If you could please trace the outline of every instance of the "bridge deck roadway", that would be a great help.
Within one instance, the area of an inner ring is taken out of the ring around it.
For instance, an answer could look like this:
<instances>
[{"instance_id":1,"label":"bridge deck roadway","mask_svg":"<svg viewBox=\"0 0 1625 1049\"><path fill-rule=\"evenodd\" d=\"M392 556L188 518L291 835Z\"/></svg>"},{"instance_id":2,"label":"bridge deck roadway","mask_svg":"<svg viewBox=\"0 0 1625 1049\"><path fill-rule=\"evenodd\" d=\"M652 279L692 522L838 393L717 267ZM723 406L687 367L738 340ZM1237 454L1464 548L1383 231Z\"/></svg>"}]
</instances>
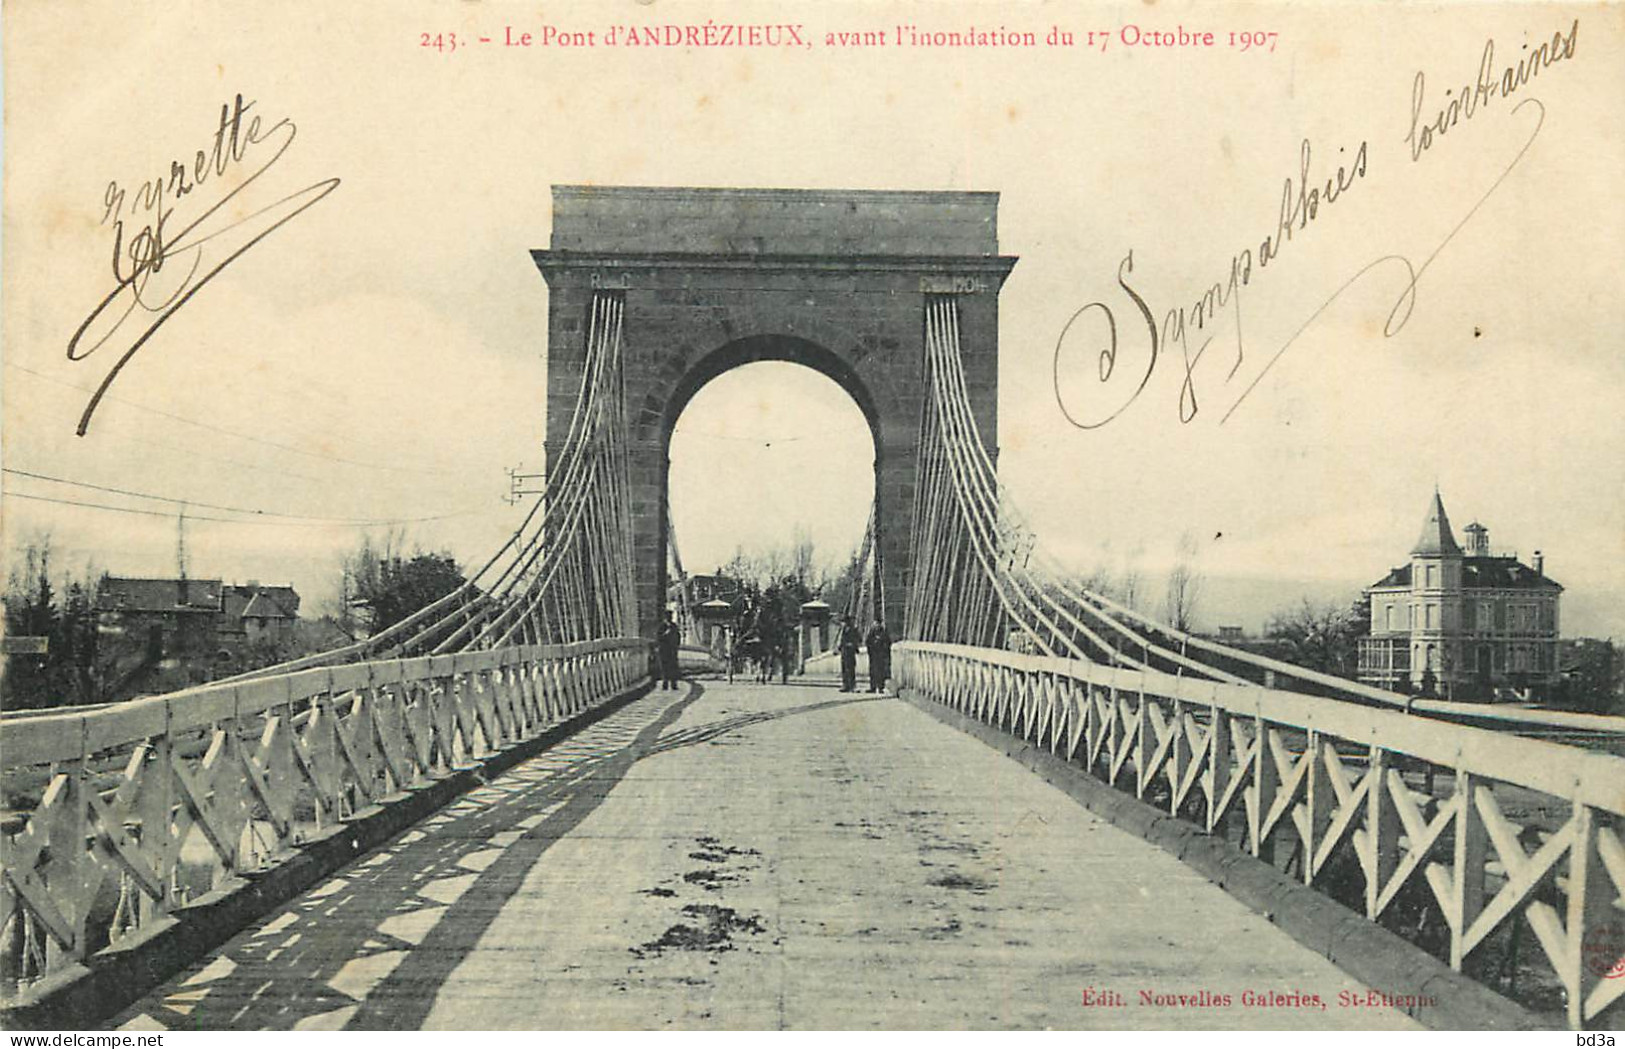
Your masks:
<instances>
[{"instance_id":1,"label":"bridge deck roadway","mask_svg":"<svg viewBox=\"0 0 1625 1049\"><path fill-rule=\"evenodd\" d=\"M894 698L843 695L832 687L705 684L650 694L462 799L234 939L111 1022L129 1028L1149 1028L1402 1027L1411 1021L1387 1009L1338 1007L1337 991L1359 989L1351 979L1162 851L1104 823L1014 763ZM1243 1006L1245 992L1317 992L1327 1009ZM1140 995L1230 995L1230 1007L1144 1005ZM1121 995L1122 1006L1083 1006L1085 989Z\"/></svg>"}]
</instances>

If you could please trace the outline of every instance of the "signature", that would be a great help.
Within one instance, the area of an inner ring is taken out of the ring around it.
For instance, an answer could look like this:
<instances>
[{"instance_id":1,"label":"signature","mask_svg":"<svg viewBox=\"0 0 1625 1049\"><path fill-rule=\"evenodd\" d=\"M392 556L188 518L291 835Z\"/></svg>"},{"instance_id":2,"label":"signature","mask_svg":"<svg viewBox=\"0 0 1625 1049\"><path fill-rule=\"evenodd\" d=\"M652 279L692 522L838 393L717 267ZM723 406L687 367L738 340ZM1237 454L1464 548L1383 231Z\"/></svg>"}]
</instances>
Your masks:
<instances>
[{"instance_id":1,"label":"signature","mask_svg":"<svg viewBox=\"0 0 1625 1049\"><path fill-rule=\"evenodd\" d=\"M1113 309L1103 301L1090 302L1072 314L1057 339L1052 360L1054 391L1062 415L1077 429L1097 429L1116 419L1143 394L1161 358L1177 346L1184 372L1179 392L1178 413L1181 423L1191 423L1201 411L1194 374L1215 336L1201 337L1223 317L1234 316L1234 355L1223 382L1234 380L1246 357L1242 326L1241 289L1280 255L1295 231L1302 232L1368 172L1368 142L1361 142L1346 167L1340 163L1333 176L1312 175L1313 148L1307 140L1302 143L1297 179L1286 178L1275 232L1262 240L1256 254L1250 247L1233 255L1227 275L1184 304L1164 312L1160 326L1152 307L1130 282L1135 256L1131 249L1117 267L1116 282L1133 305L1135 330L1144 325L1145 342L1131 351L1124 346ZM1496 100L1513 95L1542 69L1574 55L1579 25L1577 18L1567 34L1560 33L1495 76L1493 38L1485 43L1477 78L1458 93L1449 90L1436 116L1423 121L1426 77L1418 71L1413 83L1410 132L1405 138L1412 162L1420 162L1440 137ZM1393 337L1406 325L1416 306L1418 283L1434 261L1524 158L1544 124L1545 107L1537 98L1525 97L1510 108L1513 116L1530 106L1536 121L1517 153L1456 225L1419 265L1403 254L1386 254L1362 266L1314 310L1256 373L1222 415L1220 424L1226 423L1297 339L1354 284L1377 269L1399 269L1406 279L1384 322L1383 337ZM1094 382L1084 379L1089 405L1070 403L1063 391L1063 357L1079 341L1094 351ZM1105 327L1085 334L1096 314ZM1119 357L1132 354L1120 375Z\"/></svg>"},{"instance_id":2,"label":"signature","mask_svg":"<svg viewBox=\"0 0 1625 1049\"><path fill-rule=\"evenodd\" d=\"M340 179L328 178L258 207L243 201L225 210L281 158L295 139L298 127L286 116L267 127L240 94L222 106L210 148L198 149L190 163L172 159L167 171L136 186L110 181L104 194L102 224L112 231L112 287L84 319L67 344L67 358L80 362L103 350L119 354L82 411L76 432L83 437L101 401L120 373L163 324L224 269L266 237L338 188ZM189 220L174 213L186 198L225 183L236 178L230 189Z\"/></svg>"}]
</instances>

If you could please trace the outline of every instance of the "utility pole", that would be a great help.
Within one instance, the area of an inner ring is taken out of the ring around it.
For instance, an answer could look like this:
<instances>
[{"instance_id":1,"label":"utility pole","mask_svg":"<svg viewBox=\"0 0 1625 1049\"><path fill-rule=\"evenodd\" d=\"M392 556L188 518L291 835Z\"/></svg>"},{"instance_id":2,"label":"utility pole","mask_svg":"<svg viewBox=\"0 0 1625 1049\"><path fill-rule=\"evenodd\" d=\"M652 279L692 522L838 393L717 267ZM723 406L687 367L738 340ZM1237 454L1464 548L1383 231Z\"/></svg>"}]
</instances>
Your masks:
<instances>
[{"instance_id":1,"label":"utility pole","mask_svg":"<svg viewBox=\"0 0 1625 1049\"><path fill-rule=\"evenodd\" d=\"M185 605L189 603L188 584L188 562L186 538L186 504L182 503L177 520L176 557L178 585L178 604Z\"/></svg>"},{"instance_id":2,"label":"utility pole","mask_svg":"<svg viewBox=\"0 0 1625 1049\"><path fill-rule=\"evenodd\" d=\"M509 491L503 498L511 505L517 504L523 497L545 494L545 473L522 473L523 466L521 465L507 468L506 472L509 479ZM529 487L534 482L542 482L539 487Z\"/></svg>"}]
</instances>

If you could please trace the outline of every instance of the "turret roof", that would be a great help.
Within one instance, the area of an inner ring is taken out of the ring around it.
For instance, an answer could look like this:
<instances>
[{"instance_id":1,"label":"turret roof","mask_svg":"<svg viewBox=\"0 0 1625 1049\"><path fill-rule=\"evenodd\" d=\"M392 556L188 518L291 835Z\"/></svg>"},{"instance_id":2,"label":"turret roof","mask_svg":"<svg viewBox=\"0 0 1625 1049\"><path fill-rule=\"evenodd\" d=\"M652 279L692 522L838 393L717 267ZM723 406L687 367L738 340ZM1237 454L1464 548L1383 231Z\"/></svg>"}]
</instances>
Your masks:
<instances>
[{"instance_id":1,"label":"turret roof","mask_svg":"<svg viewBox=\"0 0 1625 1049\"><path fill-rule=\"evenodd\" d=\"M1419 538L1411 553L1415 556L1462 556L1462 550L1455 540L1439 493L1436 489Z\"/></svg>"}]
</instances>

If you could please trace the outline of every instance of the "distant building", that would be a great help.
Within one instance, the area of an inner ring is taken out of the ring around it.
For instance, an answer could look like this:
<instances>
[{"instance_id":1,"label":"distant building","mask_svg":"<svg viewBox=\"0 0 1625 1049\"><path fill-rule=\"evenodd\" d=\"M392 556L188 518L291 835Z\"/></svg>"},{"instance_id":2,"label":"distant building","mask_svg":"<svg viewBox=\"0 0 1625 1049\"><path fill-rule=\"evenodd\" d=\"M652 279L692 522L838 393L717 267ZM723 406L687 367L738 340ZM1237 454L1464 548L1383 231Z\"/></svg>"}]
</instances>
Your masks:
<instances>
[{"instance_id":1,"label":"distant building","mask_svg":"<svg viewBox=\"0 0 1625 1049\"><path fill-rule=\"evenodd\" d=\"M143 644L149 662L165 658L227 660L258 644L279 644L292 640L301 598L290 585L226 584L217 579L150 579L104 576L97 587L98 634Z\"/></svg>"},{"instance_id":2,"label":"distant building","mask_svg":"<svg viewBox=\"0 0 1625 1049\"><path fill-rule=\"evenodd\" d=\"M291 586L250 583L241 585L229 584L222 588L222 613L217 625L217 635L224 643L243 642L250 644L265 642L279 644L291 640L297 623L300 597Z\"/></svg>"},{"instance_id":3,"label":"distant building","mask_svg":"<svg viewBox=\"0 0 1625 1049\"><path fill-rule=\"evenodd\" d=\"M667 594L668 608L672 611L686 641L714 648L721 631L720 624L705 621L694 614L694 610L709 601L717 600L735 602L744 590L740 581L724 575L695 574L669 584Z\"/></svg>"},{"instance_id":4,"label":"distant building","mask_svg":"<svg viewBox=\"0 0 1625 1049\"><path fill-rule=\"evenodd\" d=\"M742 592L742 586L739 581L723 575L694 574L686 577L686 600L691 604L695 605L717 598L725 600L735 597ZM673 582L668 589L668 600L674 604L680 603L684 598L684 590L683 583Z\"/></svg>"},{"instance_id":5,"label":"distant building","mask_svg":"<svg viewBox=\"0 0 1625 1049\"><path fill-rule=\"evenodd\" d=\"M1491 554L1486 527L1474 521L1463 530L1469 543L1464 551L1455 538L1437 490L1408 563L1397 567L1365 591L1371 602L1370 636L1360 641L1359 679L1384 688L1415 691L1430 687L1435 694L1464 698L1491 698L1508 689L1526 698L1547 694L1561 680L1557 655L1561 585L1544 575L1543 555L1537 550L1528 566L1512 555Z\"/></svg>"}]
</instances>

